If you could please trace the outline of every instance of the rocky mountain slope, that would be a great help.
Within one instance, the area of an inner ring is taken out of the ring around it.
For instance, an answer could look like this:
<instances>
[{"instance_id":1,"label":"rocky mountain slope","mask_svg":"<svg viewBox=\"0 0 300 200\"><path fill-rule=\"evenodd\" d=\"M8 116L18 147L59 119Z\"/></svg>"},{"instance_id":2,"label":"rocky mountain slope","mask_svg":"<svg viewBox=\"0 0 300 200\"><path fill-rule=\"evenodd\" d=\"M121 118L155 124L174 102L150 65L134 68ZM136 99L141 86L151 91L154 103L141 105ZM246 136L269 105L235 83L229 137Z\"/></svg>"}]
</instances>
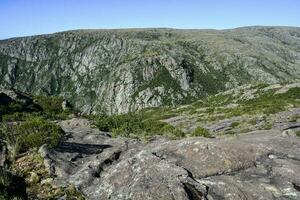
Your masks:
<instances>
[{"instance_id":1,"label":"rocky mountain slope","mask_svg":"<svg viewBox=\"0 0 300 200\"><path fill-rule=\"evenodd\" d=\"M135 112L116 116L87 116L83 118L63 109L63 99L50 97L34 97L14 91L0 90L0 103L5 103L6 112L2 117L0 124L0 198L18 197L22 199L138 199L150 199L215 200L224 199L228 200L243 199L290 199L295 200L300 198L300 123L300 83L267 85L263 84L241 86L194 102L194 103L173 108L168 107L150 108ZM15 108L26 108L33 103L39 110L27 109L15 110ZM10 97L10 102L4 101Z\"/></svg>"},{"instance_id":2,"label":"rocky mountain slope","mask_svg":"<svg viewBox=\"0 0 300 200\"><path fill-rule=\"evenodd\" d=\"M291 81L300 78L300 28L278 27L248 27L236 29L218 31L211 30L142 29L122 30L85 30L71 31L53 34L11 39L0 41L0 85L6 87L12 87L24 92L47 95L59 95L67 99L84 113L104 113L109 114L124 113L147 107L155 107L163 105L174 105L189 102L193 100L247 83L260 82L273 83Z\"/></svg>"}]
</instances>

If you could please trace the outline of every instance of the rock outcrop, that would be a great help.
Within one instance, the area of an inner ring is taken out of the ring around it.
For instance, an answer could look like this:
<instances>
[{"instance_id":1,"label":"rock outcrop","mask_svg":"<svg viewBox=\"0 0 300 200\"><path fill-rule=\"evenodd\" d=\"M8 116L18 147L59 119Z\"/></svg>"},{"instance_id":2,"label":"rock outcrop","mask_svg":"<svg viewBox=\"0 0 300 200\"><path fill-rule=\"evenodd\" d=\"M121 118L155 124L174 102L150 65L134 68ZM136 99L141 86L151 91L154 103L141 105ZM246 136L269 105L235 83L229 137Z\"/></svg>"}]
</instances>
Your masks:
<instances>
[{"instance_id":1,"label":"rock outcrop","mask_svg":"<svg viewBox=\"0 0 300 200\"><path fill-rule=\"evenodd\" d=\"M262 82L273 83L294 80L300 78L299 66L300 62L300 29L285 27L249 27L237 29L217 31L213 30L189 30L155 29L113 30L84 30L63 32L54 34L11 39L0 41L0 85L33 94L52 95L59 95L68 100L84 113L100 113L113 114L124 113L147 107L157 107L163 105L173 105L190 102L194 99L235 87L247 83Z\"/></svg>"},{"instance_id":2,"label":"rock outcrop","mask_svg":"<svg viewBox=\"0 0 300 200\"><path fill-rule=\"evenodd\" d=\"M215 138L207 138L197 137L178 140L169 140L158 138L146 144L134 139L116 138L111 138L109 133L101 132L91 126L87 120L78 118L61 122L60 125L68 135L66 139L56 148L49 151L45 145L39 150L45 161L45 165L55 178L56 184L60 185L73 184L89 199L218 199L300 199L300 138L290 133L283 133L277 130L261 131L256 131L236 136L222 136Z\"/></svg>"},{"instance_id":3,"label":"rock outcrop","mask_svg":"<svg viewBox=\"0 0 300 200\"><path fill-rule=\"evenodd\" d=\"M3 114L6 114L12 112L26 112L37 111L41 111L42 109L39 105L34 102L33 98L26 94L15 90L2 89L0 86L0 120Z\"/></svg>"},{"instance_id":4,"label":"rock outcrop","mask_svg":"<svg viewBox=\"0 0 300 200\"><path fill-rule=\"evenodd\" d=\"M30 96L20 92L13 90L4 89L0 88L0 105L7 105L13 102L15 102L26 105L33 104L33 101L31 97Z\"/></svg>"}]
</instances>

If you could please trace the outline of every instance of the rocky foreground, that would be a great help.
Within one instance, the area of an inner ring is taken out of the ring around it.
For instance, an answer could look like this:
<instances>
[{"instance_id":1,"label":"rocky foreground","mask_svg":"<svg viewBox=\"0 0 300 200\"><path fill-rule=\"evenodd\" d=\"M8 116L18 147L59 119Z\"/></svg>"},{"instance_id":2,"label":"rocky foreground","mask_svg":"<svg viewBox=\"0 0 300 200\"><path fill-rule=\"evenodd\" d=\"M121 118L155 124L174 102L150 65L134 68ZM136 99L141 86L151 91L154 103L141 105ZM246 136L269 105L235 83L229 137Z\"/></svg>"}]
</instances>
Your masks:
<instances>
[{"instance_id":1,"label":"rocky foreground","mask_svg":"<svg viewBox=\"0 0 300 200\"><path fill-rule=\"evenodd\" d=\"M67 134L67 139L54 149L49 151L44 145L39 151L43 155L45 167L54 177L54 183L60 186L72 184L88 199L210 199L300 199L300 139L290 131L271 130L263 131L256 131L244 134L232 136L222 136L215 138L196 137L179 140L169 140L162 138L158 138L148 143L144 143L138 140L121 138L111 138L109 133L102 132L92 126L87 119L74 118L70 120L63 121L59 124Z\"/></svg>"}]
</instances>

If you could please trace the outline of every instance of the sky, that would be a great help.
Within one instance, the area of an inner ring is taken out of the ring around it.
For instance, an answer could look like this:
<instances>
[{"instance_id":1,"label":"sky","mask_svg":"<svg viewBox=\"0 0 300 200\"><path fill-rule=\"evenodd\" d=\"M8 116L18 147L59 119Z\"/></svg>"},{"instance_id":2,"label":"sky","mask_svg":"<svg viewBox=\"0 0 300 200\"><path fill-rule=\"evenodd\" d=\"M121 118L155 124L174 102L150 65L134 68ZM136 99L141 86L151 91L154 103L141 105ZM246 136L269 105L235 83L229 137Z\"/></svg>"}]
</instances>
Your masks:
<instances>
[{"instance_id":1,"label":"sky","mask_svg":"<svg viewBox=\"0 0 300 200\"><path fill-rule=\"evenodd\" d=\"M296 26L300 27L300 0L0 0L0 39L13 37L33 35L50 33L76 29L101 29L124 28L165 27L173 28L190 29L224 29L256 25L283 26Z\"/></svg>"}]
</instances>

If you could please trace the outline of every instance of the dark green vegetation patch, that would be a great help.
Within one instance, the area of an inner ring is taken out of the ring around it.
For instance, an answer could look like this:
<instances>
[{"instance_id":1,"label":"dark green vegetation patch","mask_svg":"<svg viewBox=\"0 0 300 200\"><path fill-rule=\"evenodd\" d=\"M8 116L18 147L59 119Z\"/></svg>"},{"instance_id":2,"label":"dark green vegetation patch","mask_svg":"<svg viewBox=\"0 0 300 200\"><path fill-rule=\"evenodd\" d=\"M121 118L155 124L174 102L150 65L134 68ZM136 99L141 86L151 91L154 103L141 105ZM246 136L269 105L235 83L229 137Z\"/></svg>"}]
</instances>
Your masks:
<instances>
[{"instance_id":1,"label":"dark green vegetation patch","mask_svg":"<svg viewBox=\"0 0 300 200\"><path fill-rule=\"evenodd\" d=\"M113 136L134 137L146 139L152 136L159 135L163 135L172 138L179 138L184 137L185 134L181 131L166 123L161 121L162 116L156 116L153 112L142 111L140 112L132 113L120 115L112 116L99 116L94 118L95 124L101 131L112 132Z\"/></svg>"},{"instance_id":2,"label":"dark green vegetation patch","mask_svg":"<svg viewBox=\"0 0 300 200\"><path fill-rule=\"evenodd\" d=\"M0 137L2 140L6 140L11 149L10 154L13 161L15 156L19 153L25 152L30 149L35 147L39 147L44 144L46 144L50 147L55 147L59 142L62 138L64 134L60 127L55 124L40 118L30 118L22 122L14 123L3 123L0 127Z\"/></svg>"}]
</instances>

